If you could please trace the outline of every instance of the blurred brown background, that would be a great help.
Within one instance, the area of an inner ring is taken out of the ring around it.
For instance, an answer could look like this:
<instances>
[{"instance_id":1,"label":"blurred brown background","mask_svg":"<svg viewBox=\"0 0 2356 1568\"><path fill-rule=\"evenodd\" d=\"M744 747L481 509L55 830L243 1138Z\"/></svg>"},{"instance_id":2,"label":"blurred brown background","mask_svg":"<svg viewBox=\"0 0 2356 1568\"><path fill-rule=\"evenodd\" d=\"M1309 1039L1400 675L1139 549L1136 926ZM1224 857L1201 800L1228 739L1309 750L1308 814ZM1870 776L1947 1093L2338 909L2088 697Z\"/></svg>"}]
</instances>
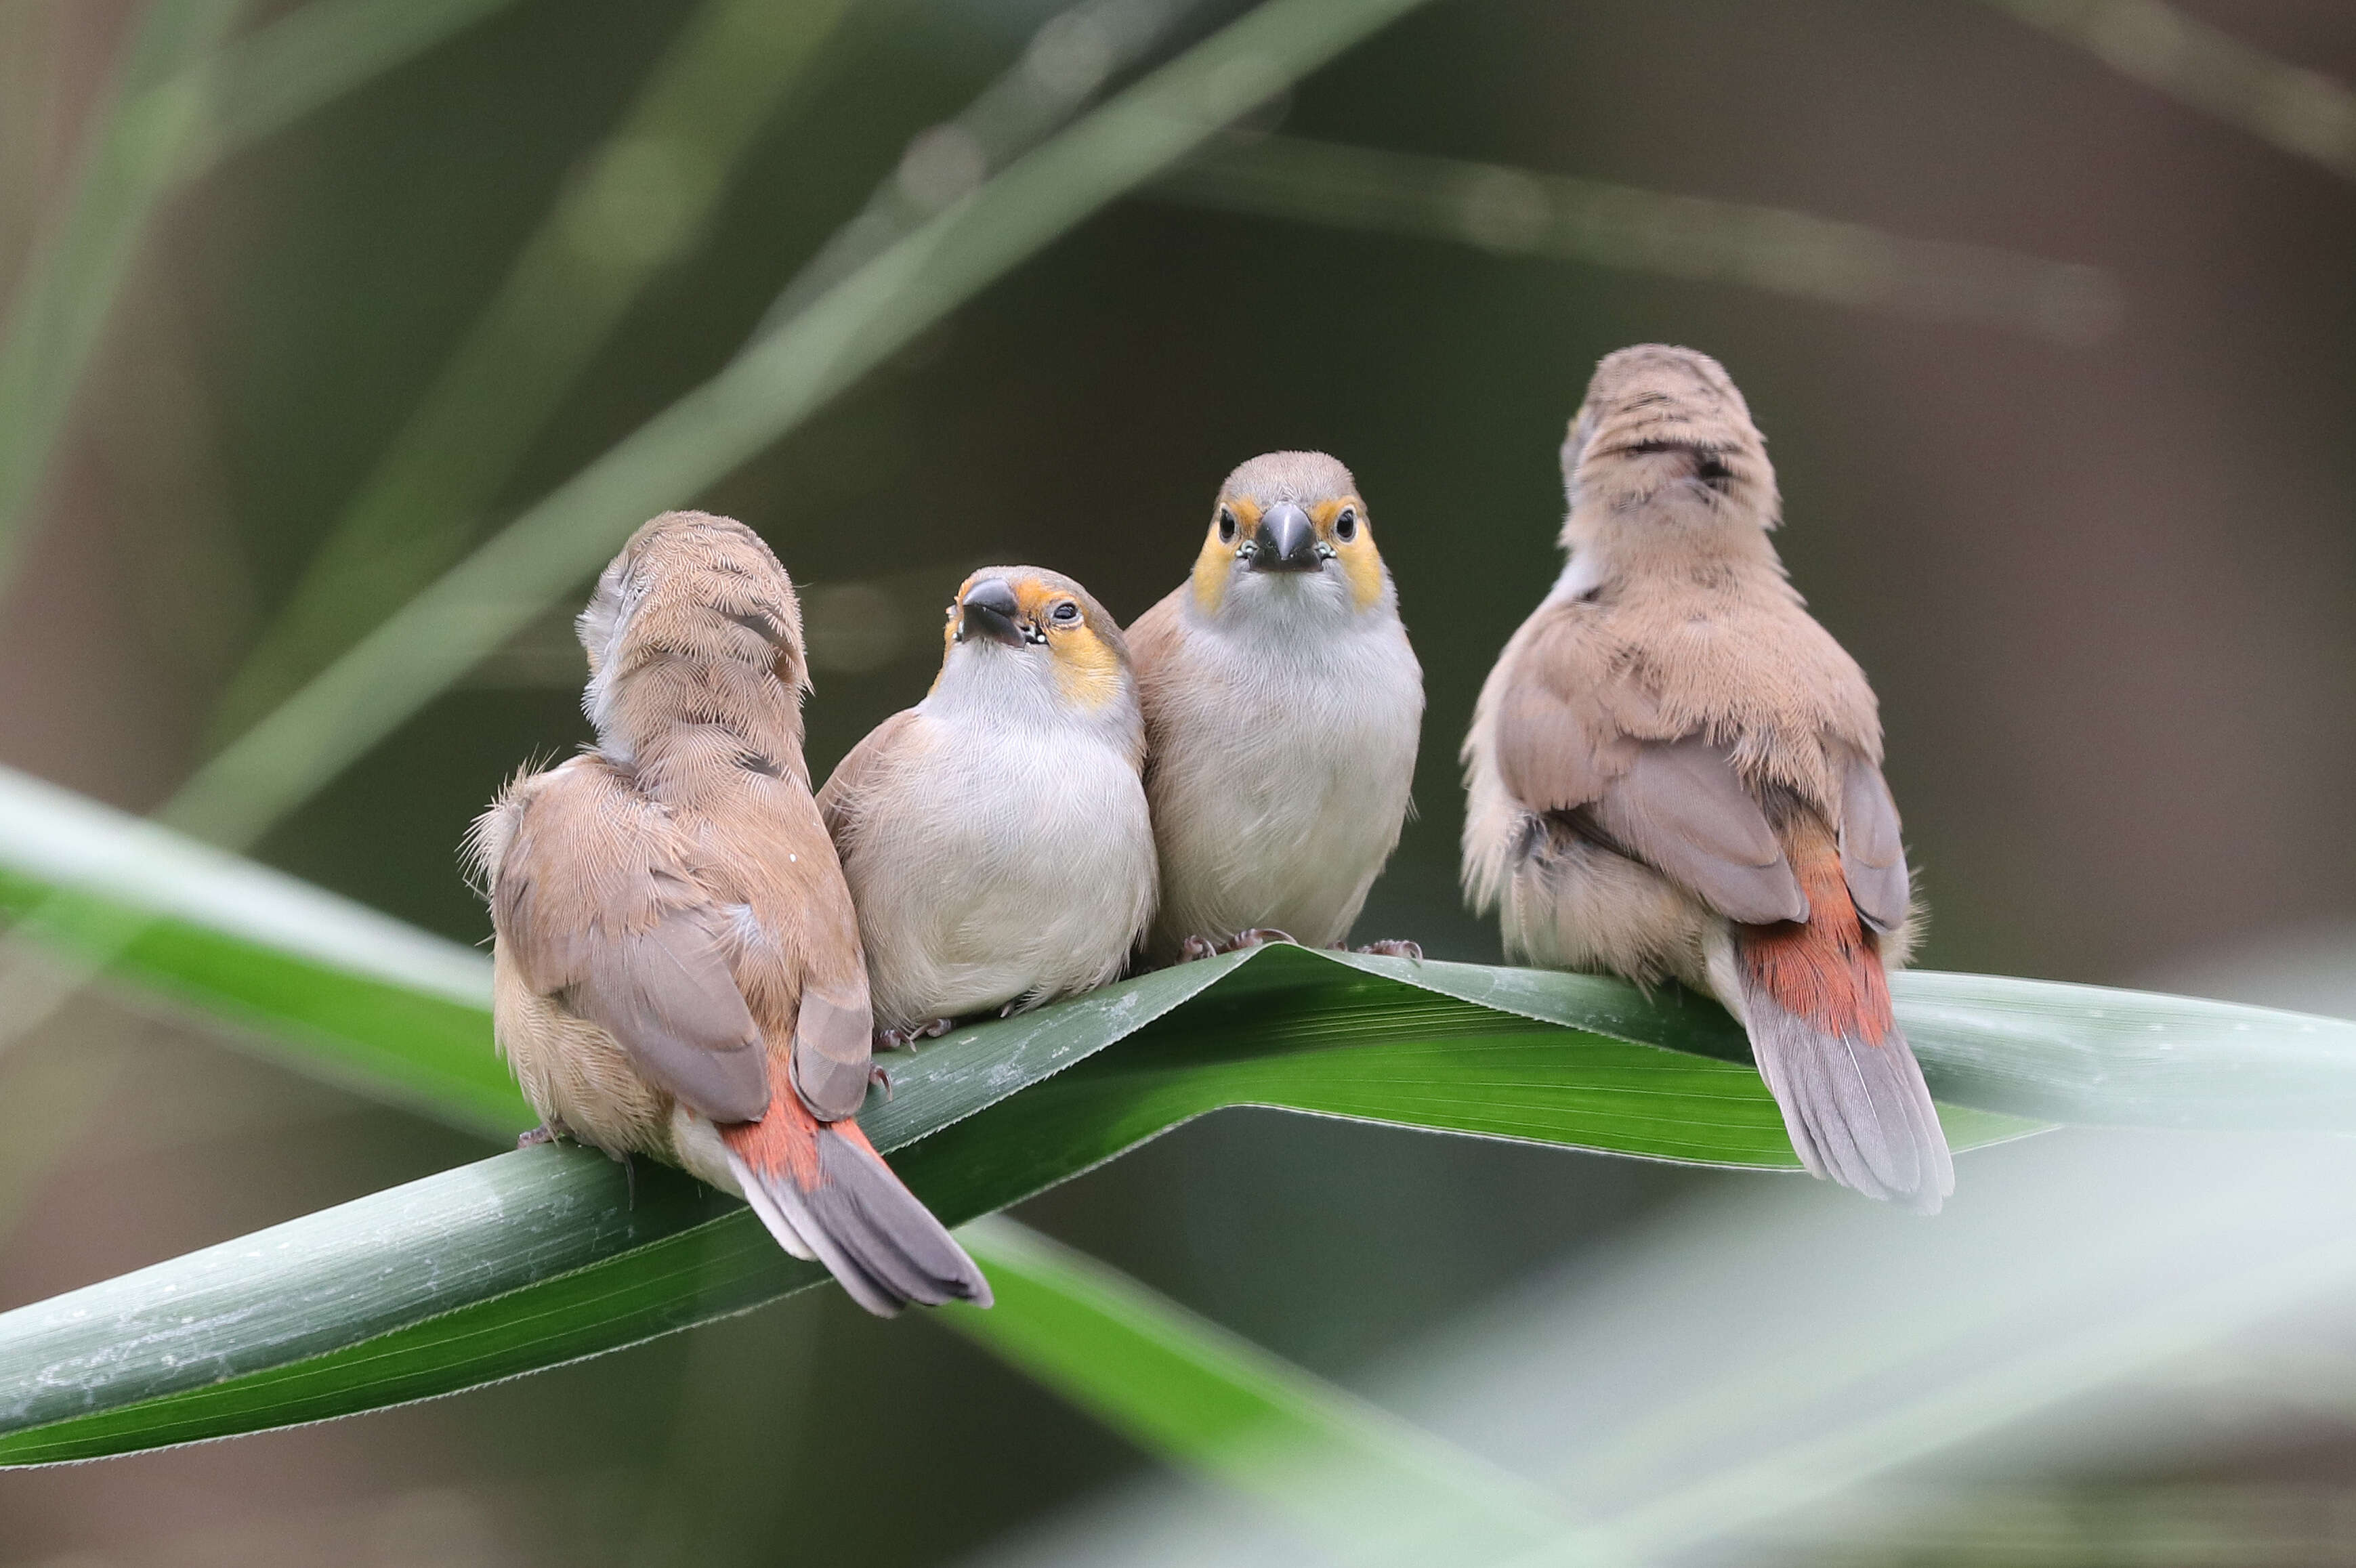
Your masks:
<instances>
[{"instance_id":1,"label":"blurred brown background","mask_svg":"<svg viewBox=\"0 0 2356 1568\"><path fill-rule=\"evenodd\" d=\"M1764 206L2101 268L2123 308L2095 341L1814 302L1786 293L1136 198L1097 217L698 503L752 522L813 593L812 763L819 771L930 679L940 604L971 565L1016 558L1070 571L1126 619L1179 579L1218 479L1257 450L1322 446L1355 468L1427 672L1430 705L1412 825L1361 926L1451 957L1496 957L1455 896L1456 747L1489 660L1557 571L1558 443L1595 357L1632 340L1686 342L1724 361L1772 442L1793 576L1879 688L1895 786L1932 912L1926 965L2129 985L2356 921L2356 187L1985 3L1440 0L1314 76L1284 105L1281 132ZM0 761L135 811L152 808L194 764L221 683L496 284L576 158L608 127L688 7L670 0L525 0L232 162L164 208L91 373L0 615ZM0 1481L0 1563L950 1562L1142 1461L934 1325L875 1326L828 1293L556 1374L359 1422ZM1029 1217L1288 1356L1338 1377L1691 1187L1747 1179L1251 1114L1203 1123L1030 1206ZM0 1307L11 1307L477 1155L466 1142L93 997L46 1027L0 1074ZM1048 8L1001 0L894 0L855 9L764 133L701 242L659 275L502 496L528 503L712 370L922 127L952 112L1015 57ZM553 621L434 707L259 848L269 862L466 942L488 929L454 868L463 827L519 762L583 740L575 665ZM131 8L97 0L0 0L0 270L14 269ZM2356 13L2311 0L2182 6L2287 63L2356 80Z\"/></svg>"}]
</instances>

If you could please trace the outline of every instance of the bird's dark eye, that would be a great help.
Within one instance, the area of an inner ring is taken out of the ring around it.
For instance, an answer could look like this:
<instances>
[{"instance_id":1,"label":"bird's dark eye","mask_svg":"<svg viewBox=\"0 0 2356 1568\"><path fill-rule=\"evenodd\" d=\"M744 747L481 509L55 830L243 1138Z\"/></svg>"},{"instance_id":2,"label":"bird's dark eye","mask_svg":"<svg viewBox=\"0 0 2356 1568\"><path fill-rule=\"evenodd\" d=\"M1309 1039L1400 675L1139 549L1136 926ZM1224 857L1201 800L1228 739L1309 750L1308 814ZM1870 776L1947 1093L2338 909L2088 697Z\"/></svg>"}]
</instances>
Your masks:
<instances>
[{"instance_id":1,"label":"bird's dark eye","mask_svg":"<svg viewBox=\"0 0 2356 1568\"><path fill-rule=\"evenodd\" d=\"M1356 537L1358 519L1354 507L1344 507L1336 517L1333 527L1334 537L1343 542L1350 542Z\"/></svg>"},{"instance_id":2,"label":"bird's dark eye","mask_svg":"<svg viewBox=\"0 0 2356 1568\"><path fill-rule=\"evenodd\" d=\"M1061 624L1067 624L1077 622L1080 618L1081 613L1076 603L1069 601L1063 601L1055 605L1051 613L1054 621Z\"/></svg>"},{"instance_id":3,"label":"bird's dark eye","mask_svg":"<svg viewBox=\"0 0 2356 1568\"><path fill-rule=\"evenodd\" d=\"M1233 544L1237 538L1238 528L1237 517L1230 508L1222 507L1218 513L1217 527L1219 539L1223 544Z\"/></svg>"}]
</instances>

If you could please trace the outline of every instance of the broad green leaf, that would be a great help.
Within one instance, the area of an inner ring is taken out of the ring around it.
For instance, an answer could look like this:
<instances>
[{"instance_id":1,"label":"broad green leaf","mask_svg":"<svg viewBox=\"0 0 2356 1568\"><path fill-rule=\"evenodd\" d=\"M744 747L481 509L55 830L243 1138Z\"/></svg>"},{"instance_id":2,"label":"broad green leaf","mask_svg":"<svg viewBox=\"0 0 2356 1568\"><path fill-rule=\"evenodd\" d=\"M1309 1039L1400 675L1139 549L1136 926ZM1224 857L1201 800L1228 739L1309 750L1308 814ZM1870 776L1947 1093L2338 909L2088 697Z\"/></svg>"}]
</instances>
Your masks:
<instances>
[{"instance_id":1,"label":"broad green leaf","mask_svg":"<svg viewBox=\"0 0 2356 1568\"><path fill-rule=\"evenodd\" d=\"M640 1165L635 1209L621 1168L588 1150L540 1148L498 1157L0 1317L0 1462L27 1463L97 1456L381 1407L556 1364L751 1307L817 1281L816 1272L782 1255L746 1211L681 1176ZM1772 1102L1750 1068L1503 1014L1329 955L1281 945L1165 970L1035 1014L972 1027L911 1054L862 1120L919 1194L951 1224L1001 1208L1211 1109L1246 1104L1750 1167L1792 1164ZM2016 1120L1951 1112L1950 1134L1964 1145L2019 1131Z\"/></svg>"},{"instance_id":2,"label":"broad green leaf","mask_svg":"<svg viewBox=\"0 0 2356 1568\"><path fill-rule=\"evenodd\" d=\"M635 1209L620 1169L586 1150L539 1149L498 1157L0 1317L0 1459L16 1463L82 1457L381 1407L553 1365L751 1307L814 1282L815 1272L779 1254L747 1213L674 1174L641 1167ZM1253 1104L1573 1147L1756 1168L1793 1164L1772 1100L1747 1065L1632 1040L1640 1033L1687 1045L1727 1044L1723 1018L1697 1002L1650 1003L1610 982L1320 954L1282 945L1166 970L1039 1013L971 1027L910 1055L862 1120L918 1193L953 1224L998 1209L1115 1156L1190 1117L1225 1105ZM1961 1147L2015 1135L2037 1124L1950 1106L1949 1135ZM1601 1029L1577 1030L1530 1014L1568 1012L1584 1000Z\"/></svg>"},{"instance_id":3,"label":"broad green leaf","mask_svg":"<svg viewBox=\"0 0 2356 1568\"><path fill-rule=\"evenodd\" d=\"M2091 1125L2356 1131L2356 1021L2191 997L2014 977L1915 970L1890 977L1897 1014L1936 1097L1944 1104L2068 1124ZM1495 1008L1624 1039L1749 1063L1749 1045L1733 1020L1713 1002L1672 987L1647 997L1614 980L1540 971L1348 956L1340 960Z\"/></svg>"},{"instance_id":4,"label":"broad green leaf","mask_svg":"<svg viewBox=\"0 0 2356 1568\"><path fill-rule=\"evenodd\" d=\"M0 912L21 923L11 934L34 937L74 961L111 959L111 976L177 1006L229 1023L297 1068L479 1132L513 1134L536 1121L490 1048L488 959L311 885L11 770L0 769Z\"/></svg>"},{"instance_id":5,"label":"broad green leaf","mask_svg":"<svg viewBox=\"0 0 2356 1568\"><path fill-rule=\"evenodd\" d=\"M1163 970L1031 1015L974 1026L892 1061L893 1083L862 1118L919 1193L953 1223L1000 1209L1209 1110L1245 1104L1664 1158L1769 1169L1796 1163L1738 1029L1715 1005L1672 989L1649 997L1605 978L1273 948ZM0 1317L0 1462L78 1458L378 1408L556 1364L755 1306L818 1279L782 1255L744 1211L677 1174L641 1166L635 1208L619 1168L587 1151L543 1149L502 1156ZM481 958L239 859L16 775L0 774L0 884L147 932L116 961L115 975L273 1033L292 1059L477 1125L515 1103L488 1043ZM1900 1007L1961 1148L2035 1129L2020 1114L2128 1125L2356 1125L2356 1024L2179 998L1967 976L1900 976ZM70 944L72 926L49 923L38 934Z\"/></svg>"}]
</instances>

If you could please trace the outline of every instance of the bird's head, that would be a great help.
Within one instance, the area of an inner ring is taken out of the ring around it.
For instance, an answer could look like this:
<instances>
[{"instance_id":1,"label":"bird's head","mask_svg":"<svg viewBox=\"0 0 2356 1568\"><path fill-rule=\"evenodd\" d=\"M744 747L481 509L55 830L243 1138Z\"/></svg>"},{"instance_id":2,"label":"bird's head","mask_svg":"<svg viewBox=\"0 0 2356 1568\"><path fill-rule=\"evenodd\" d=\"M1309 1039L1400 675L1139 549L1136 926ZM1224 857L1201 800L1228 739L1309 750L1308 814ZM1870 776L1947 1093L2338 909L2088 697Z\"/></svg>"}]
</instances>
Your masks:
<instances>
[{"instance_id":1,"label":"bird's head","mask_svg":"<svg viewBox=\"0 0 2356 1568\"><path fill-rule=\"evenodd\" d=\"M799 700L809 686L800 610L789 576L762 539L738 521L697 512L669 512L643 524L601 575L595 592L575 623L592 672L583 702L605 750L619 759L636 757L656 732L689 722L715 724L799 749Z\"/></svg>"},{"instance_id":2,"label":"bird's head","mask_svg":"<svg viewBox=\"0 0 2356 1568\"><path fill-rule=\"evenodd\" d=\"M1375 544L1365 506L1347 468L1321 453L1279 452L1254 458L1235 470L1221 487L1191 579L1194 608L1203 618L1227 623L1266 615L1346 619L1396 604L1390 579Z\"/></svg>"},{"instance_id":3,"label":"bird's head","mask_svg":"<svg viewBox=\"0 0 2356 1568\"><path fill-rule=\"evenodd\" d=\"M1561 540L1569 549L1604 541L1641 546L1647 534L1723 535L1739 543L1748 539L1763 548L1763 534L1779 521L1780 499L1763 441L1739 390L1717 360L1692 349L1660 345L1641 345L1615 351L1600 361L1561 453L1569 511Z\"/></svg>"},{"instance_id":4,"label":"bird's head","mask_svg":"<svg viewBox=\"0 0 2356 1568\"><path fill-rule=\"evenodd\" d=\"M1136 709L1135 683L1126 642L1117 623L1081 584L1057 572L1029 566L1000 566L977 571L962 583L948 610L943 665L926 702L934 709L981 709L1002 720L1092 720L1120 726L1133 721Z\"/></svg>"}]
</instances>

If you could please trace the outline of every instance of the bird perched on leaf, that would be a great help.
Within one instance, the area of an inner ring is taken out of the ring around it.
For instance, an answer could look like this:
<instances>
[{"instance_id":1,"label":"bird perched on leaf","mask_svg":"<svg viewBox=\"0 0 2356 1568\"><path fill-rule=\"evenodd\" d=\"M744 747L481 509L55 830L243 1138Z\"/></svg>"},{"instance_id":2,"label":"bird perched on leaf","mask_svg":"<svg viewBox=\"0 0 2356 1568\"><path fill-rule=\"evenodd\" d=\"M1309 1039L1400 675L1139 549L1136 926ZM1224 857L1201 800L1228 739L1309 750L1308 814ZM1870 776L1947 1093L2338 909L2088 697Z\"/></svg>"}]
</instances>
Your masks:
<instances>
[{"instance_id":1,"label":"bird perched on leaf","mask_svg":"<svg viewBox=\"0 0 2356 1568\"><path fill-rule=\"evenodd\" d=\"M1569 560L1549 594L1511 639L1484 686L1463 751L1469 796L1463 839L1465 885L1479 909L1499 908L1507 954L1549 966L1615 972L1644 984L1671 976L1716 996L1744 1026L1799 1156L1809 1170L1870 1195L1933 1212L1953 1189L1953 1161L1919 1068L1892 1015L1885 970L1904 963L1914 925L1898 812L1881 773L1882 739L1875 699L1858 666L1805 611L1768 537L1781 517L1773 471L1742 397L1716 361L1688 349L1645 345L1612 353L1599 365L1562 453L1569 511L1559 536Z\"/></svg>"},{"instance_id":2,"label":"bird perched on leaf","mask_svg":"<svg viewBox=\"0 0 2356 1568\"><path fill-rule=\"evenodd\" d=\"M991 1301L985 1278L945 1229L884 1164L853 1118L870 1085L871 1019L867 978L850 894L809 786L799 705L808 685L799 607L787 575L760 539L734 520L670 512L643 526L605 572L577 626L592 671L584 704L598 735L594 750L513 783L475 826L471 848L495 921L495 1025L498 1044L547 1127L621 1156L650 1154L745 1199L788 1252L821 1262L863 1307L887 1317L909 1302Z\"/></svg>"},{"instance_id":3,"label":"bird perched on leaf","mask_svg":"<svg viewBox=\"0 0 2356 1568\"><path fill-rule=\"evenodd\" d=\"M1149 743L1146 783L1160 857L1162 900L1146 949L1159 964L1275 938L1324 947L1343 943L1398 837L1407 811L1424 701L1420 669L1398 615L1396 592L1351 472L1325 453L1280 451L1249 460L1226 477L1190 579L1139 618L1130 631ZM1413 944L1389 941L1376 949L1412 955Z\"/></svg>"},{"instance_id":4,"label":"bird perched on leaf","mask_svg":"<svg viewBox=\"0 0 2356 1568\"><path fill-rule=\"evenodd\" d=\"M1077 582L1052 571L1018 566L984 569L965 581L949 610L943 666L925 699L884 721L844 758L818 797L857 906L882 1044L945 1031L953 1019L991 1010L1018 1011L1115 979L1133 952L1155 905L1154 843L1141 774L1145 744L1129 652L1118 624Z\"/></svg>"}]
</instances>

